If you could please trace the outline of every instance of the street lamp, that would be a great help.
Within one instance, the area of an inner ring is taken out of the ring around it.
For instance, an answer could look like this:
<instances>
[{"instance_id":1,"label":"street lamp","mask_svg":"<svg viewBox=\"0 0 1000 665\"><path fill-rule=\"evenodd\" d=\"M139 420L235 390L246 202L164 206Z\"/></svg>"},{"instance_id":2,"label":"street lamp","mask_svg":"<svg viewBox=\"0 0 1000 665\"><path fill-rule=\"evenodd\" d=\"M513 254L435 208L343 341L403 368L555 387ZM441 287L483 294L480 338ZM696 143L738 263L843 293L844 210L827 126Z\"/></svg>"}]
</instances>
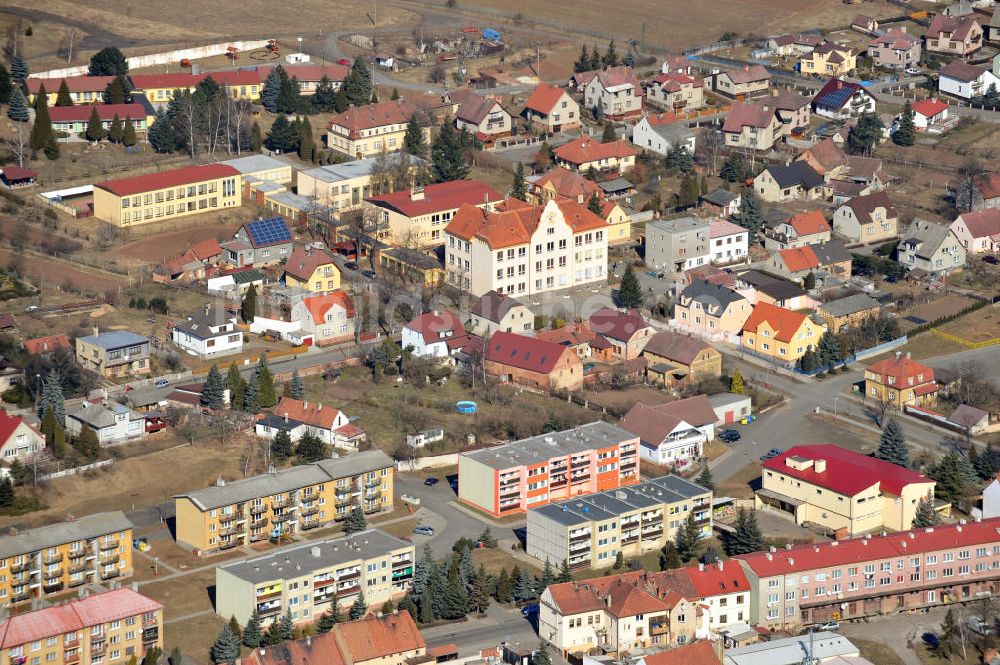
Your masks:
<instances>
[{"instance_id":1,"label":"street lamp","mask_svg":"<svg viewBox=\"0 0 1000 665\"><path fill-rule=\"evenodd\" d=\"M757 455L757 442L752 440L752 444L754 452L754 460L756 461L760 459Z\"/></svg>"},{"instance_id":2,"label":"street lamp","mask_svg":"<svg viewBox=\"0 0 1000 665\"><path fill-rule=\"evenodd\" d=\"M835 405L834 411L834 415L837 416L838 414L838 405L839 395L835 395L835 400L834 407Z\"/></svg>"},{"instance_id":3,"label":"street lamp","mask_svg":"<svg viewBox=\"0 0 1000 665\"><path fill-rule=\"evenodd\" d=\"M38 406L40 398L42 384L41 377L40 373L36 373L36 387L35 410L37 411Z\"/></svg>"}]
</instances>

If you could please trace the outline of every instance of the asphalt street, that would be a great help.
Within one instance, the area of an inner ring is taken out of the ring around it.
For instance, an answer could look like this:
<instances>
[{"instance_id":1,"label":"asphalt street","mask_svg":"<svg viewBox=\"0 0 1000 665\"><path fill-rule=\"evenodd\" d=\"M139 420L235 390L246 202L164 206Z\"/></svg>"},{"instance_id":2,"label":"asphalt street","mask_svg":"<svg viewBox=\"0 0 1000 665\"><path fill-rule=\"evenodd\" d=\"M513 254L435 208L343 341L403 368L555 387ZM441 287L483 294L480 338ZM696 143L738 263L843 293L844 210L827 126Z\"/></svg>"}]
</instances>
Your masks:
<instances>
[{"instance_id":1,"label":"asphalt street","mask_svg":"<svg viewBox=\"0 0 1000 665\"><path fill-rule=\"evenodd\" d=\"M439 644L456 643L459 647L459 657L473 656L480 649L494 647L503 642L529 649L537 649L539 639L531 623L523 617L518 609L491 605L485 618L471 618L465 622L448 624L422 629L421 632L428 644ZM550 648L550 655L555 663L564 662L556 650Z\"/></svg>"}]
</instances>

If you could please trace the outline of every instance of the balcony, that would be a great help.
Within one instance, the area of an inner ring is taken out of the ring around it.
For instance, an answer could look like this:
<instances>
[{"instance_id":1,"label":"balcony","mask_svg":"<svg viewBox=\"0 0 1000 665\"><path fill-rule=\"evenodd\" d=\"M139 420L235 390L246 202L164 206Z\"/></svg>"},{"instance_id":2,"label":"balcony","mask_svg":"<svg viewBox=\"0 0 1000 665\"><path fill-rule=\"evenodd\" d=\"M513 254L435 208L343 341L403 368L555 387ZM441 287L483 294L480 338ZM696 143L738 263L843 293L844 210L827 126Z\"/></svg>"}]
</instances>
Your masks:
<instances>
[{"instance_id":1,"label":"balcony","mask_svg":"<svg viewBox=\"0 0 1000 665\"><path fill-rule=\"evenodd\" d=\"M151 627L143 630L142 633L142 640L144 643L147 642L156 641L159 636L159 631L158 627Z\"/></svg>"},{"instance_id":2,"label":"balcony","mask_svg":"<svg viewBox=\"0 0 1000 665\"><path fill-rule=\"evenodd\" d=\"M57 582L43 584L43 591L46 593L55 593L60 591L64 588L64 584L60 581L55 581Z\"/></svg>"},{"instance_id":3,"label":"balcony","mask_svg":"<svg viewBox=\"0 0 1000 665\"><path fill-rule=\"evenodd\" d=\"M106 565L113 565L118 563L120 559L120 555L116 553L109 556L99 558L99 564L103 566Z\"/></svg>"},{"instance_id":4,"label":"balcony","mask_svg":"<svg viewBox=\"0 0 1000 665\"><path fill-rule=\"evenodd\" d=\"M241 545L241 540L237 539L232 539L220 543L218 550L223 551L231 549Z\"/></svg>"},{"instance_id":5,"label":"balcony","mask_svg":"<svg viewBox=\"0 0 1000 665\"><path fill-rule=\"evenodd\" d=\"M591 477L590 474L585 474L583 475L575 475L571 477L571 482L575 484L577 483L589 481Z\"/></svg>"},{"instance_id":6,"label":"balcony","mask_svg":"<svg viewBox=\"0 0 1000 665\"><path fill-rule=\"evenodd\" d=\"M573 470L585 467L589 467L591 463L589 459L581 460L575 461L571 463L571 467Z\"/></svg>"},{"instance_id":7,"label":"balcony","mask_svg":"<svg viewBox=\"0 0 1000 665\"><path fill-rule=\"evenodd\" d=\"M75 588L81 586L86 583L86 579L81 577L82 578L72 579L66 584L70 588Z\"/></svg>"},{"instance_id":8,"label":"balcony","mask_svg":"<svg viewBox=\"0 0 1000 665\"><path fill-rule=\"evenodd\" d=\"M570 569L577 569L589 567L592 559L588 558L573 561L572 559L569 563Z\"/></svg>"},{"instance_id":9,"label":"balcony","mask_svg":"<svg viewBox=\"0 0 1000 665\"><path fill-rule=\"evenodd\" d=\"M336 596L340 597L344 597L348 596L353 595L359 592L361 588L359 584L343 588L338 588Z\"/></svg>"},{"instance_id":10,"label":"balcony","mask_svg":"<svg viewBox=\"0 0 1000 665\"><path fill-rule=\"evenodd\" d=\"M15 574L25 571L31 564L30 560L19 563L10 565L11 572Z\"/></svg>"},{"instance_id":11,"label":"balcony","mask_svg":"<svg viewBox=\"0 0 1000 665\"><path fill-rule=\"evenodd\" d=\"M32 597L31 591L25 591L23 592L14 594L12 597L12 602L16 603L26 601Z\"/></svg>"},{"instance_id":12,"label":"balcony","mask_svg":"<svg viewBox=\"0 0 1000 665\"><path fill-rule=\"evenodd\" d=\"M662 527L657 527L650 530L643 530L641 538L645 539L654 539L659 537L663 532Z\"/></svg>"},{"instance_id":13,"label":"balcony","mask_svg":"<svg viewBox=\"0 0 1000 665\"><path fill-rule=\"evenodd\" d=\"M219 532L221 536L228 536L245 533L245 529L243 527L235 526L221 529Z\"/></svg>"},{"instance_id":14,"label":"balcony","mask_svg":"<svg viewBox=\"0 0 1000 665\"><path fill-rule=\"evenodd\" d=\"M291 501L288 499L284 499L279 501L272 501L271 506L272 511L282 509L290 505Z\"/></svg>"},{"instance_id":15,"label":"balcony","mask_svg":"<svg viewBox=\"0 0 1000 665\"><path fill-rule=\"evenodd\" d=\"M109 571L102 571L100 574L100 579L105 580L112 579L120 576L121 572L117 568Z\"/></svg>"},{"instance_id":16,"label":"balcony","mask_svg":"<svg viewBox=\"0 0 1000 665\"><path fill-rule=\"evenodd\" d=\"M623 546L631 544L638 542L640 538L638 534L632 536L624 537L620 541Z\"/></svg>"},{"instance_id":17,"label":"balcony","mask_svg":"<svg viewBox=\"0 0 1000 665\"><path fill-rule=\"evenodd\" d=\"M340 573L335 576L338 581L345 581L359 579L361 575L361 570L356 570L356 571Z\"/></svg>"},{"instance_id":18,"label":"balcony","mask_svg":"<svg viewBox=\"0 0 1000 665\"><path fill-rule=\"evenodd\" d=\"M273 591L262 593L258 593L256 598L256 602L259 603L264 604L270 601L277 601L280 597L282 592L281 589L278 589Z\"/></svg>"},{"instance_id":19,"label":"balcony","mask_svg":"<svg viewBox=\"0 0 1000 665\"><path fill-rule=\"evenodd\" d=\"M64 554L60 553L50 554L43 555L43 563L47 565L61 562L64 558Z\"/></svg>"},{"instance_id":20,"label":"balcony","mask_svg":"<svg viewBox=\"0 0 1000 665\"><path fill-rule=\"evenodd\" d=\"M309 530L314 529L320 526L320 523L318 519L312 520L303 520L300 526L300 529L305 530Z\"/></svg>"},{"instance_id":21,"label":"balcony","mask_svg":"<svg viewBox=\"0 0 1000 665\"><path fill-rule=\"evenodd\" d=\"M54 579L58 579L62 576L63 572L62 566L53 570L46 570L43 576L46 581Z\"/></svg>"},{"instance_id":22,"label":"balcony","mask_svg":"<svg viewBox=\"0 0 1000 665\"><path fill-rule=\"evenodd\" d=\"M65 665L73 665L80 662L80 651L76 650L73 654L68 654L64 653L64 659L63 661Z\"/></svg>"},{"instance_id":23,"label":"balcony","mask_svg":"<svg viewBox=\"0 0 1000 665\"><path fill-rule=\"evenodd\" d=\"M256 519L250 522L250 529L258 529L263 527L268 524L268 519Z\"/></svg>"},{"instance_id":24,"label":"balcony","mask_svg":"<svg viewBox=\"0 0 1000 665\"><path fill-rule=\"evenodd\" d=\"M268 507L263 504L259 505L255 505L250 507L249 511L251 515L255 515L263 513L267 511Z\"/></svg>"},{"instance_id":25,"label":"balcony","mask_svg":"<svg viewBox=\"0 0 1000 665\"><path fill-rule=\"evenodd\" d=\"M574 543L570 543L569 547L569 551L572 555L572 553L580 552L584 550L589 550L591 546L589 538L588 540L578 542Z\"/></svg>"}]
</instances>

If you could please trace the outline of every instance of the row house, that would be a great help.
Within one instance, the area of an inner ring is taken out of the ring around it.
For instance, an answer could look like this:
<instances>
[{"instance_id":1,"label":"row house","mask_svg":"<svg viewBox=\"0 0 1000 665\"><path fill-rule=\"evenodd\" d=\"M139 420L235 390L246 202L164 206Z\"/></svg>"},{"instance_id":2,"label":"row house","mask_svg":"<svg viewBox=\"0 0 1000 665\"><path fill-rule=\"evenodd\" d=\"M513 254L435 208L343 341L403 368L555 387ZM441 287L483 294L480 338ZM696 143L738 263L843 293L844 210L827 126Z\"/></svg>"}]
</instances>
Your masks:
<instances>
[{"instance_id":1,"label":"row house","mask_svg":"<svg viewBox=\"0 0 1000 665\"><path fill-rule=\"evenodd\" d=\"M672 542L689 517L693 514L701 537L710 537L712 527L712 492L677 475L668 475L630 486L564 500L530 509L527 516L527 553L540 561L558 562L566 561L571 569L610 567L620 554L628 560L639 557L647 552L661 549L668 542Z\"/></svg>"},{"instance_id":2,"label":"row house","mask_svg":"<svg viewBox=\"0 0 1000 665\"><path fill-rule=\"evenodd\" d=\"M735 557L744 569L751 588L750 623L778 630L797 630L799 626L917 610L996 595L1000 573L1000 518L971 523L964 522L829 542L776 549Z\"/></svg>"},{"instance_id":3,"label":"row house","mask_svg":"<svg viewBox=\"0 0 1000 665\"><path fill-rule=\"evenodd\" d=\"M834 240L823 243L773 251L768 260L767 268L775 275L801 283L808 274L823 277L827 275L846 280L850 279L852 262L852 257L840 240Z\"/></svg>"},{"instance_id":4,"label":"row house","mask_svg":"<svg viewBox=\"0 0 1000 665\"><path fill-rule=\"evenodd\" d=\"M378 239L396 245L408 247L423 247L442 244L445 240L444 231L459 208L467 204L491 210L502 199L502 195L486 184L476 180L456 180L411 188L366 199L365 206L375 220Z\"/></svg>"},{"instance_id":5,"label":"row house","mask_svg":"<svg viewBox=\"0 0 1000 665\"><path fill-rule=\"evenodd\" d=\"M926 52L966 57L979 50L983 45L983 30L973 15L955 16L947 16L943 14L938 14L933 19L924 36Z\"/></svg>"},{"instance_id":6,"label":"row house","mask_svg":"<svg viewBox=\"0 0 1000 665\"><path fill-rule=\"evenodd\" d=\"M177 542L199 553L226 550L275 537L282 538L345 519L356 505L369 514L392 511L393 505L393 461L381 451L375 450L276 471L228 483L220 479L214 486L175 496Z\"/></svg>"},{"instance_id":7,"label":"row house","mask_svg":"<svg viewBox=\"0 0 1000 665\"><path fill-rule=\"evenodd\" d=\"M687 111L701 109L704 105L704 84L701 79L683 74L665 73L657 76L648 83L646 93L649 99L671 110L678 111L682 110Z\"/></svg>"},{"instance_id":8,"label":"row house","mask_svg":"<svg viewBox=\"0 0 1000 665\"><path fill-rule=\"evenodd\" d=\"M622 121L642 115L644 89L629 66L615 66L598 72L586 86L584 90L584 102L587 109L596 110L598 116L613 121Z\"/></svg>"},{"instance_id":9,"label":"row house","mask_svg":"<svg viewBox=\"0 0 1000 665\"><path fill-rule=\"evenodd\" d=\"M133 94L141 94L151 103L159 107L165 107L176 94L183 91L193 93L202 82L210 78L231 98L253 101L259 101L264 81L259 72L263 70L239 70L196 73L187 72L171 73L128 74Z\"/></svg>"},{"instance_id":10,"label":"row house","mask_svg":"<svg viewBox=\"0 0 1000 665\"><path fill-rule=\"evenodd\" d=\"M921 55L921 41L919 37L900 29L891 29L868 42L868 55L872 58L875 65L892 69L904 69L915 66L919 63Z\"/></svg>"},{"instance_id":11,"label":"row house","mask_svg":"<svg viewBox=\"0 0 1000 665\"><path fill-rule=\"evenodd\" d=\"M255 614L265 626L280 620L288 612L295 623L312 623L326 612L336 613L350 606L361 596L370 607L379 607L387 601L400 599L409 589L413 578L415 562L414 545L374 528L341 537L298 544L216 567L216 614L221 617L234 617L243 626Z\"/></svg>"},{"instance_id":12,"label":"row house","mask_svg":"<svg viewBox=\"0 0 1000 665\"><path fill-rule=\"evenodd\" d=\"M580 203L568 200L550 200L541 206L533 206L509 198L492 213L467 203L458 209L445 230L445 267L448 283L477 297L491 290L519 296L531 295L606 280L609 224Z\"/></svg>"},{"instance_id":13,"label":"row house","mask_svg":"<svg viewBox=\"0 0 1000 665\"><path fill-rule=\"evenodd\" d=\"M90 514L74 520L26 530L0 538L0 568L6 572L0 579L0 606L7 606L56 595L89 584L105 582L132 575L132 545L133 525L121 511Z\"/></svg>"},{"instance_id":14,"label":"row house","mask_svg":"<svg viewBox=\"0 0 1000 665\"><path fill-rule=\"evenodd\" d=\"M129 588L120 588L72 600L68 602L13 616L0 623L0 661L7 665L36 665L121 664L142 660L148 652L163 649L163 605Z\"/></svg>"},{"instance_id":15,"label":"row house","mask_svg":"<svg viewBox=\"0 0 1000 665\"><path fill-rule=\"evenodd\" d=\"M601 420L571 429L549 433L494 447L459 454L459 500L495 516L518 513L553 501L634 484L639 481L638 436Z\"/></svg>"}]
</instances>

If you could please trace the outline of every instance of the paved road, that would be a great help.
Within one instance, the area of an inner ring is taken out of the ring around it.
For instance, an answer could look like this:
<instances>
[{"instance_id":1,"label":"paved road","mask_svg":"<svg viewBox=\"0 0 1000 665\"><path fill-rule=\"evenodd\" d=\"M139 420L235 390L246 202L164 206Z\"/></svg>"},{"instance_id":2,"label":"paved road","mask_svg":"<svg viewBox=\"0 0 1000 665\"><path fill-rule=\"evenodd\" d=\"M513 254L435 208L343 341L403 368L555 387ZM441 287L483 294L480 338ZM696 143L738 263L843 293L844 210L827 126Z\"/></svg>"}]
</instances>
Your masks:
<instances>
[{"instance_id":1,"label":"paved road","mask_svg":"<svg viewBox=\"0 0 1000 665\"><path fill-rule=\"evenodd\" d=\"M924 632L938 632L947 610L947 608L932 608L928 613L905 614L872 618L866 623L850 623L842 624L841 633L850 639L854 637L881 643L887 646L897 653L906 665L922 665L922 661L909 646L910 642L917 643Z\"/></svg>"},{"instance_id":2,"label":"paved road","mask_svg":"<svg viewBox=\"0 0 1000 665\"><path fill-rule=\"evenodd\" d=\"M503 642L532 649L538 648L539 639L532 625L522 617L518 609L491 605L486 618L473 618L461 623L454 623L422 629L421 633L429 645L455 643L459 645L459 658L475 655L480 649L494 647ZM550 654L554 663L565 663L557 651L550 649Z\"/></svg>"}]
</instances>

